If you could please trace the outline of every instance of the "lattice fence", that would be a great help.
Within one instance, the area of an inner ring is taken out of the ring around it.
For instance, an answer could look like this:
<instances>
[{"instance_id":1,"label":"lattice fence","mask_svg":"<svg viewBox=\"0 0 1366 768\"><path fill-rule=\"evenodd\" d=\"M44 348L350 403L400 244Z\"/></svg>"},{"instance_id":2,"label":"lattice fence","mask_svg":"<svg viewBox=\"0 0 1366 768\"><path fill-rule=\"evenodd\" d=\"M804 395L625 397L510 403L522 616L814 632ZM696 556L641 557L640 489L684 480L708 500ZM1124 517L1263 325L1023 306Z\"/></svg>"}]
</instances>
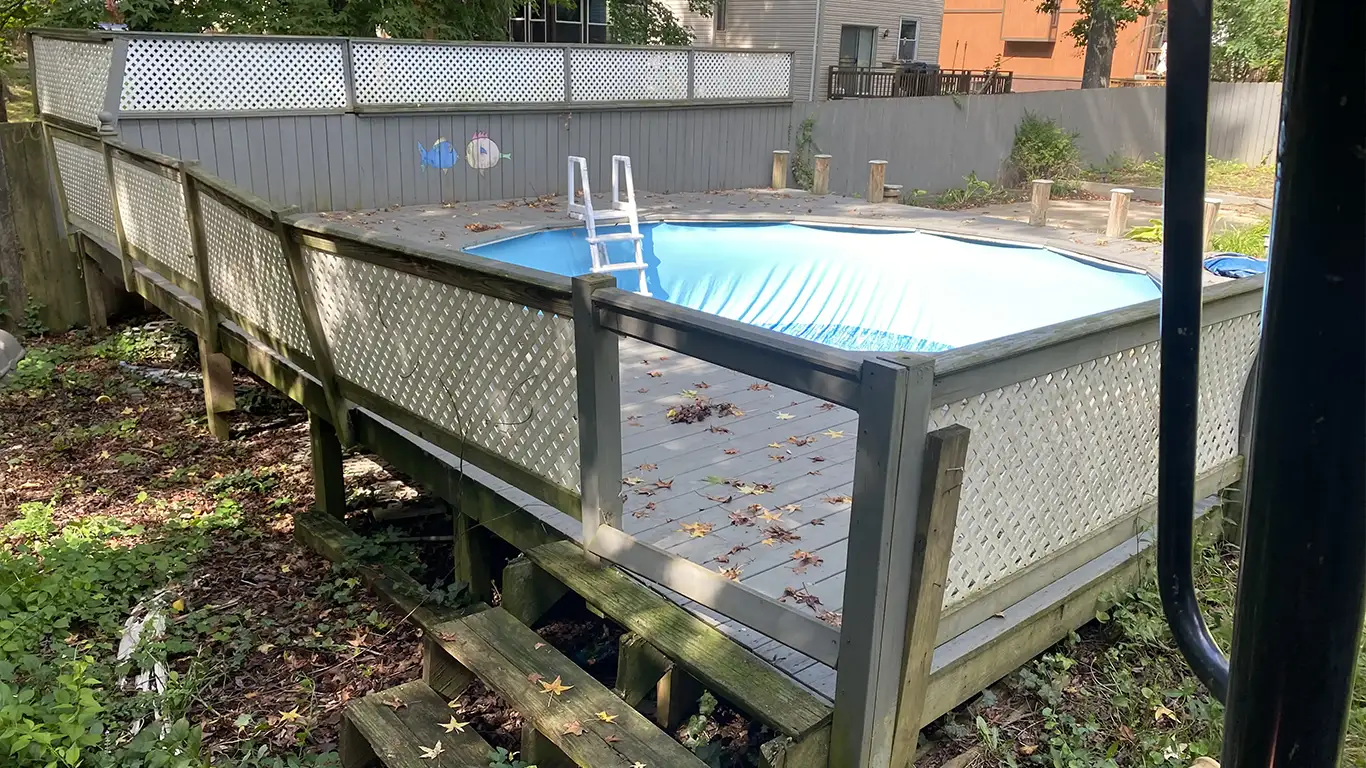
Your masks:
<instances>
[{"instance_id":1,"label":"lattice fence","mask_svg":"<svg viewBox=\"0 0 1366 768\"><path fill-rule=\"evenodd\" d=\"M92 226L96 231L89 233L99 237L107 243L113 243L116 239L109 186L102 152L53 136L53 146L57 168L69 209L69 213L79 217L78 225Z\"/></svg>"},{"instance_id":2,"label":"lattice fence","mask_svg":"<svg viewBox=\"0 0 1366 768\"><path fill-rule=\"evenodd\" d=\"M578 487L578 432L572 320L405 273L305 248L324 328L338 375L473 443L567 489Z\"/></svg>"},{"instance_id":3,"label":"lattice fence","mask_svg":"<svg viewBox=\"0 0 1366 768\"><path fill-rule=\"evenodd\" d=\"M178 182L117 158L113 161L113 182L122 226L129 245L141 251L177 273L186 280L194 282L195 269L182 190Z\"/></svg>"},{"instance_id":4,"label":"lattice fence","mask_svg":"<svg viewBox=\"0 0 1366 768\"><path fill-rule=\"evenodd\" d=\"M105 100L108 89L113 47L110 43L68 41L35 36L33 42L35 83L42 112L88 126L99 127L98 114L105 109Z\"/></svg>"},{"instance_id":5,"label":"lattice fence","mask_svg":"<svg viewBox=\"0 0 1366 768\"><path fill-rule=\"evenodd\" d=\"M1154 342L1004 387L938 408L931 415L931 430L956 423L972 429L944 606L960 604L1069 545L1095 533L1155 499L1157 476L1159 344ZM1202 337L1198 471L1204 472L1237 454L1237 423L1243 387L1255 352L1259 315L1246 315L1205 328Z\"/></svg>"},{"instance_id":6,"label":"lattice fence","mask_svg":"<svg viewBox=\"0 0 1366 768\"><path fill-rule=\"evenodd\" d=\"M598 48L571 48L570 64L572 97L574 102L672 100L684 100L688 98L688 71L687 52L681 51Z\"/></svg>"},{"instance_id":7,"label":"lattice fence","mask_svg":"<svg viewBox=\"0 0 1366 768\"><path fill-rule=\"evenodd\" d=\"M563 102L564 98L564 48L546 47L494 46L468 46L392 43L369 43L354 41L352 47L356 99L359 104L450 104Z\"/></svg>"},{"instance_id":8,"label":"lattice fence","mask_svg":"<svg viewBox=\"0 0 1366 768\"><path fill-rule=\"evenodd\" d=\"M306 356L313 356L280 240L276 233L261 227L207 194L200 194L200 205L207 248L208 275L211 293L217 302L238 314L278 341Z\"/></svg>"},{"instance_id":9,"label":"lattice fence","mask_svg":"<svg viewBox=\"0 0 1366 768\"><path fill-rule=\"evenodd\" d=\"M123 112L279 111L343 109L346 105L346 88L341 41L267 40L209 36L205 37L136 37L129 40L120 104Z\"/></svg>"},{"instance_id":10,"label":"lattice fence","mask_svg":"<svg viewBox=\"0 0 1366 768\"><path fill-rule=\"evenodd\" d=\"M791 55L786 53L711 52L700 51L695 53L694 94L698 99L737 99L786 98L790 97Z\"/></svg>"}]
</instances>

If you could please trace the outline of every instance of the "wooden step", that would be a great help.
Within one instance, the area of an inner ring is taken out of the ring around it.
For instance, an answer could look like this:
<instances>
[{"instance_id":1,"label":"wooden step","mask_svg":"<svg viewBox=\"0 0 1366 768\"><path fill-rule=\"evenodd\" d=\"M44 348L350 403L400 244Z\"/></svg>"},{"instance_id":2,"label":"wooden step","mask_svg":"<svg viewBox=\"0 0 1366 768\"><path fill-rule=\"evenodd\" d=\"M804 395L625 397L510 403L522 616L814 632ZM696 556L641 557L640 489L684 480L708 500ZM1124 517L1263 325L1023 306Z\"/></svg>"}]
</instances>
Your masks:
<instances>
[{"instance_id":1,"label":"wooden step","mask_svg":"<svg viewBox=\"0 0 1366 768\"><path fill-rule=\"evenodd\" d=\"M392 768L464 768L487 765L491 747L466 724L458 728L447 728L454 714L443 697L421 681L414 681L377 693L370 694L348 705L344 711L339 750L343 768L370 768L377 765ZM439 741L440 753L434 758L425 757L423 749L434 750Z\"/></svg>"},{"instance_id":2,"label":"wooden step","mask_svg":"<svg viewBox=\"0 0 1366 768\"><path fill-rule=\"evenodd\" d=\"M706 764L597 681L502 608L495 608L439 625L426 635L426 654L443 654L493 689L575 764L587 768L629 768L634 765L702 768ZM559 694L549 693L544 688L558 678L568 689ZM598 713L605 713L612 722L605 722Z\"/></svg>"}]
</instances>

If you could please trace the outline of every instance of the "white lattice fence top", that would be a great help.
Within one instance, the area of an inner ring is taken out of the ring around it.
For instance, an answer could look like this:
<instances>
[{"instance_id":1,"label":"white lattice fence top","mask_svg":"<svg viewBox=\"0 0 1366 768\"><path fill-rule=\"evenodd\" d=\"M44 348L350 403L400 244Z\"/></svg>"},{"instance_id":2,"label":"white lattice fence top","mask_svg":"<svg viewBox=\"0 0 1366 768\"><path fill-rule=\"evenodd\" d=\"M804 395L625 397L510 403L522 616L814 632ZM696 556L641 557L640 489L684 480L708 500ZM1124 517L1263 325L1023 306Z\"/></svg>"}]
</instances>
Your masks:
<instances>
[{"instance_id":1,"label":"white lattice fence top","mask_svg":"<svg viewBox=\"0 0 1366 768\"><path fill-rule=\"evenodd\" d=\"M191 246L182 189L180 183L116 157L113 163L113 179L121 223L129 245L141 251L192 282L196 273Z\"/></svg>"},{"instance_id":2,"label":"white lattice fence top","mask_svg":"<svg viewBox=\"0 0 1366 768\"><path fill-rule=\"evenodd\" d=\"M391 269L306 248L323 326L338 375L398 405L436 425L565 489L578 488L578 432L572 320Z\"/></svg>"},{"instance_id":3,"label":"white lattice fence top","mask_svg":"<svg viewBox=\"0 0 1366 768\"><path fill-rule=\"evenodd\" d=\"M790 97L791 55L784 52L763 53L699 51L695 53L694 94L698 99L733 99L786 98Z\"/></svg>"},{"instance_id":4,"label":"white lattice fence top","mask_svg":"<svg viewBox=\"0 0 1366 768\"><path fill-rule=\"evenodd\" d=\"M208 274L211 294L217 302L245 318L273 338L304 355L311 357L312 352L280 240L276 233L261 227L207 194L200 194L200 205L207 248Z\"/></svg>"},{"instance_id":5,"label":"white lattice fence top","mask_svg":"<svg viewBox=\"0 0 1366 768\"><path fill-rule=\"evenodd\" d=\"M688 98L688 70L687 53L683 51L598 48L588 47L571 49L570 63L572 99L576 102L670 100L684 100Z\"/></svg>"},{"instance_id":6,"label":"white lattice fence top","mask_svg":"<svg viewBox=\"0 0 1366 768\"><path fill-rule=\"evenodd\" d=\"M112 57L112 44L103 42L80 42L33 36L34 71L37 93L42 112L88 126L99 127L98 114L105 109Z\"/></svg>"},{"instance_id":7,"label":"white lattice fence top","mask_svg":"<svg viewBox=\"0 0 1366 768\"><path fill-rule=\"evenodd\" d=\"M434 45L415 43L369 43L354 41L352 47L356 99L359 104L453 104L562 102L564 98L564 49L549 47Z\"/></svg>"},{"instance_id":8,"label":"white lattice fence top","mask_svg":"<svg viewBox=\"0 0 1366 768\"><path fill-rule=\"evenodd\" d=\"M944 606L956 606L1131 513L1156 498L1157 464L1159 343L1153 342L942 406L931 413L931 430L958 423L972 430ZM1202 336L1198 472L1204 472L1237 455L1237 422L1244 383L1255 351L1259 316L1247 315L1206 327Z\"/></svg>"},{"instance_id":9,"label":"white lattice fence top","mask_svg":"<svg viewBox=\"0 0 1366 768\"><path fill-rule=\"evenodd\" d=\"M212 37L130 38L120 104L123 112L277 111L343 109L346 105L346 86L343 62L343 49L341 41L266 40Z\"/></svg>"},{"instance_id":10,"label":"white lattice fence top","mask_svg":"<svg viewBox=\"0 0 1366 768\"><path fill-rule=\"evenodd\" d=\"M53 136L53 146L58 172L70 213L79 217L86 224L96 227L100 230L91 234L101 235L107 243L115 241L115 233L110 192L103 155L99 151Z\"/></svg>"}]
</instances>

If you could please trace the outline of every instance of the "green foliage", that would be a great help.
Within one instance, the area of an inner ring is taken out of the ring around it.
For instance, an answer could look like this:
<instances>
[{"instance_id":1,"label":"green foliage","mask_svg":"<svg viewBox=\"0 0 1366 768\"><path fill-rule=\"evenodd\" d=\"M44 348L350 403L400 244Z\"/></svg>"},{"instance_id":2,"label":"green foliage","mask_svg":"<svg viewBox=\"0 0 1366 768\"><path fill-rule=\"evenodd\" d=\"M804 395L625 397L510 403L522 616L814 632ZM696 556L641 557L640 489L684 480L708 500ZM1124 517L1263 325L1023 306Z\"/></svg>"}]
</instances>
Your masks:
<instances>
[{"instance_id":1,"label":"green foliage","mask_svg":"<svg viewBox=\"0 0 1366 768\"><path fill-rule=\"evenodd\" d=\"M964 177L964 187L952 188L941 193L934 199L932 207L947 208L951 209L986 205L1010 200L1012 196L1010 192L988 181L979 179L974 171ZM912 203L919 201L919 195L913 194Z\"/></svg>"},{"instance_id":2,"label":"green foliage","mask_svg":"<svg viewBox=\"0 0 1366 768\"><path fill-rule=\"evenodd\" d=\"M21 329L27 336L41 336L46 334L49 329L42 320L41 313L44 306L36 302L30 302L25 308L23 317L19 323Z\"/></svg>"},{"instance_id":3,"label":"green foliage","mask_svg":"<svg viewBox=\"0 0 1366 768\"><path fill-rule=\"evenodd\" d=\"M1209 157L1206 164L1206 189L1212 192L1222 192L1255 197L1270 198L1274 192L1275 168L1270 164L1251 165L1235 160L1225 160ZM1163 187L1165 160L1160 154L1145 160L1138 160L1111 154L1102 165L1090 167L1083 174L1084 179L1132 186Z\"/></svg>"},{"instance_id":4,"label":"green foliage","mask_svg":"<svg viewBox=\"0 0 1366 768\"><path fill-rule=\"evenodd\" d=\"M714 695L705 690L699 699L698 713L690 717L683 729L678 735L680 742L697 756L699 760L715 768L720 766L723 756L723 744L712 740L718 729L713 719L718 702Z\"/></svg>"},{"instance_id":5,"label":"green foliage","mask_svg":"<svg viewBox=\"0 0 1366 768\"><path fill-rule=\"evenodd\" d=\"M687 28L683 27L668 6L659 0L609 0L608 11L612 26L612 37L614 42L632 45L653 45L686 46L692 43L693 35ZM690 14L711 18L713 11L713 0L687 0Z\"/></svg>"},{"instance_id":6,"label":"green foliage","mask_svg":"<svg viewBox=\"0 0 1366 768\"><path fill-rule=\"evenodd\" d=\"M1282 73L1286 43L1288 7L1286 0L1213 0L1213 34L1211 50L1211 77L1217 81L1280 81Z\"/></svg>"},{"instance_id":7,"label":"green foliage","mask_svg":"<svg viewBox=\"0 0 1366 768\"><path fill-rule=\"evenodd\" d=\"M813 188L814 180L814 155L820 151L814 142L813 133L815 122L814 117L808 117L800 124L796 138L796 151L792 171L793 177L799 188L809 191Z\"/></svg>"},{"instance_id":8,"label":"green foliage","mask_svg":"<svg viewBox=\"0 0 1366 768\"><path fill-rule=\"evenodd\" d=\"M104 359L122 361L132 364L161 365L173 364L183 358L191 347L192 338L187 330L175 324L158 322L142 326L127 327L109 335L91 348L93 355Z\"/></svg>"},{"instance_id":9,"label":"green foliage","mask_svg":"<svg viewBox=\"0 0 1366 768\"><path fill-rule=\"evenodd\" d=\"M14 372L0 384L0 393L9 392L20 392L41 393L67 380L58 376L58 366L75 356L76 352L73 348L63 345L52 345L48 346L37 346L27 349L25 358L20 360Z\"/></svg>"},{"instance_id":10,"label":"green foliage","mask_svg":"<svg viewBox=\"0 0 1366 768\"><path fill-rule=\"evenodd\" d=\"M1265 238L1270 232L1270 219L1263 219L1255 223L1247 225L1230 226L1212 233L1210 240L1210 249L1214 251L1237 253L1258 258L1266 258Z\"/></svg>"},{"instance_id":11,"label":"green foliage","mask_svg":"<svg viewBox=\"0 0 1366 768\"><path fill-rule=\"evenodd\" d=\"M1125 236L1126 238L1140 242L1155 243L1163 243L1164 229L1162 220L1158 219L1151 219L1148 225L1140 226L1132 228Z\"/></svg>"},{"instance_id":12,"label":"green foliage","mask_svg":"<svg viewBox=\"0 0 1366 768\"><path fill-rule=\"evenodd\" d=\"M1122 29L1128 24L1148 15L1155 5L1155 0L1078 0L1076 7L1079 12L1076 19L1065 33L1074 39L1077 47L1084 48L1088 45L1093 18L1099 17L1113 22L1114 30ZM1051 14L1059 12L1063 6L1062 0L1042 0L1037 7L1038 12Z\"/></svg>"},{"instance_id":13,"label":"green foliage","mask_svg":"<svg viewBox=\"0 0 1366 768\"><path fill-rule=\"evenodd\" d=\"M504 748L499 747L488 752L488 768L536 768L536 766L525 762L517 758L518 752L511 752Z\"/></svg>"},{"instance_id":14,"label":"green foliage","mask_svg":"<svg viewBox=\"0 0 1366 768\"><path fill-rule=\"evenodd\" d=\"M1081 171L1080 152L1076 144L1079 133L1065 131L1054 119L1027 112L1016 128L1014 142L1007 164L1020 182L1036 179L1074 179Z\"/></svg>"}]
</instances>

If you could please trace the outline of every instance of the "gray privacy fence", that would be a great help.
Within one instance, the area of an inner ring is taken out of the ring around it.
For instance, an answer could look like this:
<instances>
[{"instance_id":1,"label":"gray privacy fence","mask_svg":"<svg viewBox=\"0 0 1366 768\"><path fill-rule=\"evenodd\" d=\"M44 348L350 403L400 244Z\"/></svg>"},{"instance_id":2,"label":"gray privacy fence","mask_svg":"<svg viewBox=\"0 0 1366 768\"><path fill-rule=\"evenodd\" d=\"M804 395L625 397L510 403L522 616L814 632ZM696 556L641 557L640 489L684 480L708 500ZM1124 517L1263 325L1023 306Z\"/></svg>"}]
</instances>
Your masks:
<instances>
[{"instance_id":1,"label":"gray privacy fence","mask_svg":"<svg viewBox=\"0 0 1366 768\"><path fill-rule=\"evenodd\" d=\"M1163 147L1165 87L1053 91L997 95L801 102L793 105L793 126L813 118L813 139L820 152L831 154L830 190L836 194L860 195L867 186L867 160L887 159L886 182L933 191L959 186L970 172L985 180L1002 180L1017 124L1028 113L1054 118L1065 128L1079 133L1078 142L1085 162L1099 164L1112 155L1136 158L1160 153ZM1258 164L1273 160L1280 106L1280 83L1213 84L1211 88L1208 151L1214 157Z\"/></svg>"},{"instance_id":2,"label":"gray privacy fence","mask_svg":"<svg viewBox=\"0 0 1366 768\"><path fill-rule=\"evenodd\" d=\"M641 188L665 193L756 186L766 178L768 150L788 143L792 54L780 51L422 42L362 39L176 35L51 30L36 32L31 39L39 111L61 125L115 135L126 144L190 161L260 197L314 211L565 194L564 158L571 154L586 156L595 176L608 174L611 154L632 155Z\"/></svg>"}]
</instances>

